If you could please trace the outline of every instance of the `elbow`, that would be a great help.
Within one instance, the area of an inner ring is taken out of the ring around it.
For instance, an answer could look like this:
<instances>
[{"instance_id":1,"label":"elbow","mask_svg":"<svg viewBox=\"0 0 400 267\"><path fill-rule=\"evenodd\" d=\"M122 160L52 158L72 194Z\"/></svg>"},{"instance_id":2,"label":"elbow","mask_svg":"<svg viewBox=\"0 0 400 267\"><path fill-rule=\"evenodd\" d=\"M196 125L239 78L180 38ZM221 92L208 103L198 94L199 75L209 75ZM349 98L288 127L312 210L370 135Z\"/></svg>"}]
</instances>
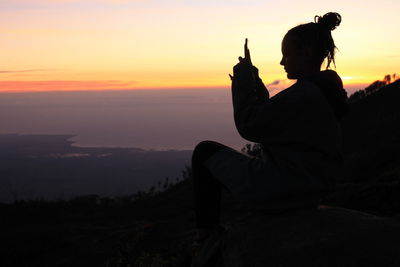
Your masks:
<instances>
[{"instance_id":1,"label":"elbow","mask_svg":"<svg viewBox=\"0 0 400 267\"><path fill-rule=\"evenodd\" d=\"M238 132L241 137L249 141L257 143L261 143L262 136L260 136L262 131L260 128L262 128L262 126L259 122L260 120L257 115L258 114L253 112L247 111L249 112L235 112L234 117L235 125Z\"/></svg>"},{"instance_id":2,"label":"elbow","mask_svg":"<svg viewBox=\"0 0 400 267\"><path fill-rule=\"evenodd\" d=\"M235 125L238 132L241 137L246 140L253 142L259 142L259 138L257 138L257 135L259 131L258 127L257 126L256 128L254 124L250 124L249 121L250 121L248 117L239 117L238 114L234 114L237 115L234 117L235 121Z\"/></svg>"},{"instance_id":3,"label":"elbow","mask_svg":"<svg viewBox=\"0 0 400 267\"><path fill-rule=\"evenodd\" d=\"M249 142L261 143L259 136L257 136L255 132L248 128L244 127L237 127L238 132L241 137L246 140L251 141Z\"/></svg>"}]
</instances>

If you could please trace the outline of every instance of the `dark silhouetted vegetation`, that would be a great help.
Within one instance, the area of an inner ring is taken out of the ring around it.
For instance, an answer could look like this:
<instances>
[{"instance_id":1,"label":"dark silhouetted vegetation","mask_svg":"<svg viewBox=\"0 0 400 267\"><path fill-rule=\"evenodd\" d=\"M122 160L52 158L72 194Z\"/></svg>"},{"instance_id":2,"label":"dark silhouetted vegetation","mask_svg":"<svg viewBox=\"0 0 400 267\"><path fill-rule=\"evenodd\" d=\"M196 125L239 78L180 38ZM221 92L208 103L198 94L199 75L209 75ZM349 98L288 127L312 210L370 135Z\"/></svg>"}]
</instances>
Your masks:
<instances>
[{"instance_id":1,"label":"dark silhouetted vegetation","mask_svg":"<svg viewBox=\"0 0 400 267\"><path fill-rule=\"evenodd\" d=\"M248 143L241 149L241 153L242 152L254 157L261 157L262 152L262 148L261 144L257 143L251 143L253 144Z\"/></svg>"},{"instance_id":2,"label":"dark silhouetted vegetation","mask_svg":"<svg viewBox=\"0 0 400 267\"><path fill-rule=\"evenodd\" d=\"M396 73L392 74L393 75L388 74L384 76L383 80L379 80L375 81L371 84L365 88L357 91L350 95L348 100L350 104L351 103L355 102L363 98L376 92L385 86L391 83L399 80L400 78Z\"/></svg>"}]
</instances>

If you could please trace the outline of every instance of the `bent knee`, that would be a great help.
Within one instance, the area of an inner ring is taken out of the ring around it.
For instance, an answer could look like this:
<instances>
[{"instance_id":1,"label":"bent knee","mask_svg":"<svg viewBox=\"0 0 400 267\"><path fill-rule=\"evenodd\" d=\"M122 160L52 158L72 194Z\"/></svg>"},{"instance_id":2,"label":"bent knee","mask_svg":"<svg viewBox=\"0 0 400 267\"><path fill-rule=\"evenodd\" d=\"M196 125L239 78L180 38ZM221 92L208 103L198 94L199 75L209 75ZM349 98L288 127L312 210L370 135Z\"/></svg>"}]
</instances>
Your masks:
<instances>
[{"instance_id":1,"label":"bent knee","mask_svg":"<svg viewBox=\"0 0 400 267\"><path fill-rule=\"evenodd\" d=\"M212 140L206 140L199 142L196 146L196 147L209 146L223 146L223 144L217 142Z\"/></svg>"},{"instance_id":2,"label":"bent knee","mask_svg":"<svg viewBox=\"0 0 400 267\"><path fill-rule=\"evenodd\" d=\"M225 146L217 142L209 140L205 140L197 144L193 151L192 160L192 164L199 162L203 162L208 158L218 151L224 148Z\"/></svg>"}]
</instances>

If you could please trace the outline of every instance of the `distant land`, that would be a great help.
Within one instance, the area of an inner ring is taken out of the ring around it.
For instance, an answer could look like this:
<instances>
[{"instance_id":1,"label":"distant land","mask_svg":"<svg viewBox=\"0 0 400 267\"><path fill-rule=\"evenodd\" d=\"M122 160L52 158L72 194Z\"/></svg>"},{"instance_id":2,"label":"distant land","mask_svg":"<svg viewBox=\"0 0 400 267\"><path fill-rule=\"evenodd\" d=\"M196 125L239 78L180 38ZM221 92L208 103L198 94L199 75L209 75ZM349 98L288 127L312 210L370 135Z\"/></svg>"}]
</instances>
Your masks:
<instances>
[{"instance_id":1,"label":"distant land","mask_svg":"<svg viewBox=\"0 0 400 267\"><path fill-rule=\"evenodd\" d=\"M176 183L186 165L190 164L192 150L176 150L154 151L137 148L120 148L78 147L73 145L73 135L33 135L1 134L0 139L0 202L7 202L24 199L36 199L41 198L49 200L62 199L68 199L75 196L95 194L103 196L130 195L140 190L147 191L151 186L162 187L167 176L170 183Z\"/></svg>"}]
</instances>

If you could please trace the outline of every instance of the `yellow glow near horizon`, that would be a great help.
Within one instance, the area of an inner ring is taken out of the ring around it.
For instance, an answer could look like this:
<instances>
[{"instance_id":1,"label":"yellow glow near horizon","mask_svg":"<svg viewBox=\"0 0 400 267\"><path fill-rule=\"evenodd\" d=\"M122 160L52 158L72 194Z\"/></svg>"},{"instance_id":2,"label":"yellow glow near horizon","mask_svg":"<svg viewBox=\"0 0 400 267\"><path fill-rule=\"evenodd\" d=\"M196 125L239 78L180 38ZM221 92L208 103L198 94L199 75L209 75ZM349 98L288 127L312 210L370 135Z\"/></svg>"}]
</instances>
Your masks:
<instances>
[{"instance_id":1,"label":"yellow glow near horizon","mask_svg":"<svg viewBox=\"0 0 400 267\"><path fill-rule=\"evenodd\" d=\"M254 64L259 68L261 77L266 84L286 80L286 75L279 63L281 55L280 48L282 38L289 29L301 23L312 22L314 15L322 15L331 10L342 14L342 24L332 33L339 50L337 54L337 72L342 76L345 86L356 88L382 78L386 74L399 72L399 51L400 37L398 33L400 2L392 0L370 1L323 1L309 0L300 2L295 0L273 1L242 0L224 1L180 1L176 0L120 1L111 0L73 1L28 0L8 1L0 0L1 43L0 58L0 91L80 90L87 89L117 89L209 87L230 87L229 75L237 61L237 57L243 54L244 38L248 38ZM369 15L373 9L373 19Z\"/></svg>"}]
</instances>

